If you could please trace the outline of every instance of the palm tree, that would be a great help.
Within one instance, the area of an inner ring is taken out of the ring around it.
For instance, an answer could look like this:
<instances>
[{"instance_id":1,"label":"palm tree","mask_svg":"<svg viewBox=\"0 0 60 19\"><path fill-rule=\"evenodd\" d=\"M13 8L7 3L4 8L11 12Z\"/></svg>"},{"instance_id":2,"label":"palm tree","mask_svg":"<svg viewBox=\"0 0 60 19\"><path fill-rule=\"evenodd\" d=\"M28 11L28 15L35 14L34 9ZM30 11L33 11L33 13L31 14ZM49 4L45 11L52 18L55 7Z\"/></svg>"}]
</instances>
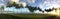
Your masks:
<instances>
[{"instance_id":1,"label":"palm tree","mask_svg":"<svg viewBox=\"0 0 60 19\"><path fill-rule=\"evenodd\" d=\"M16 5L17 10L19 8L23 8L23 5L21 3L20 6L17 4Z\"/></svg>"},{"instance_id":2,"label":"palm tree","mask_svg":"<svg viewBox=\"0 0 60 19\"><path fill-rule=\"evenodd\" d=\"M25 6L31 11L29 12L32 12L33 14L34 10L37 10L37 7L27 6L29 5Z\"/></svg>"},{"instance_id":3,"label":"palm tree","mask_svg":"<svg viewBox=\"0 0 60 19\"><path fill-rule=\"evenodd\" d=\"M38 10L41 11L42 11L43 14L45 12L40 8L38 6Z\"/></svg>"},{"instance_id":4,"label":"palm tree","mask_svg":"<svg viewBox=\"0 0 60 19\"><path fill-rule=\"evenodd\" d=\"M22 8L23 8L23 5L21 3L19 7Z\"/></svg>"},{"instance_id":5,"label":"palm tree","mask_svg":"<svg viewBox=\"0 0 60 19\"><path fill-rule=\"evenodd\" d=\"M26 5L26 7L31 11L29 12L33 12L33 7Z\"/></svg>"},{"instance_id":6,"label":"palm tree","mask_svg":"<svg viewBox=\"0 0 60 19\"><path fill-rule=\"evenodd\" d=\"M12 4L8 2L7 5L7 7L12 7Z\"/></svg>"},{"instance_id":7,"label":"palm tree","mask_svg":"<svg viewBox=\"0 0 60 19\"><path fill-rule=\"evenodd\" d=\"M42 11L42 9L38 7L38 10L41 11Z\"/></svg>"},{"instance_id":8,"label":"palm tree","mask_svg":"<svg viewBox=\"0 0 60 19\"><path fill-rule=\"evenodd\" d=\"M15 8L18 9L20 8L18 3L17 5L16 3Z\"/></svg>"},{"instance_id":9,"label":"palm tree","mask_svg":"<svg viewBox=\"0 0 60 19\"><path fill-rule=\"evenodd\" d=\"M16 3L14 1L12 5L15 6L16 6Z\"/></svg>"},{"instance_id":10,"label":"palm tree","mask_svg":"<svg viewBox=\"0 0 60 19\"><path fill-rule=\"evenodd\" d=\"M45 11L49 12L54 10L54 6L52 9L45 9Z\"/></svg>"},{"instance_id":11,"label":"palm tree","mask_svg":"<svg viewBox=\"0 0 60 19\"><path fill-rule=\"evenodd\" d=\"M1 9L4 9L4 5L2 5Z\"/></svg>"},{"instance_id":12,"label":"palm tree","mask_svg":"<svg viewBox=\"0 0 60 19\"><path fill-rule=\"evenodd\" d=\"M44 10L48 12L53 11L53 9L46 9Z\"/></svg>"},{"instance_id":13,"label":"palm tree","mask_svg":"<svg viewBox=\"0 0 60 19\"><path fill-rule=\"evenodd\" d=\"M28 8L32 13L34 10L34 8L30 6Z\"/></svg>"}]
</instances>

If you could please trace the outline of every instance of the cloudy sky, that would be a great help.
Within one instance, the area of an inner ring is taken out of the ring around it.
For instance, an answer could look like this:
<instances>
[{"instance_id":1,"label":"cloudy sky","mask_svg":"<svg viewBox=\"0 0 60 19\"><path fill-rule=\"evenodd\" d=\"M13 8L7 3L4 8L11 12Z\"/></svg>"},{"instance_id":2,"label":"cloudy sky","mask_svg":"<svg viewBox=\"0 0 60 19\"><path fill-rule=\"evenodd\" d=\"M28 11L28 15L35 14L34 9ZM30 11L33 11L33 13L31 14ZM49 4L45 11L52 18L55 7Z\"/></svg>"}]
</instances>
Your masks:
<instances>
[{"instance_id":1,"label":"cloudy sky","mask_svg":"<svg viewBox=\"0 0 60 19\"><path fill-rule=\"evenodd\" d=\"M60 7L60 0L19 0L19 2L25 2L29 5L35 7L40 7L42 10L51 8L55 7L56 8ZM1 3L6 4L7 2L7 0L0 0L0 4L3 4ZM17 0L13 0L15 1Z\"/></svg>"},{"instance_id":2,"label":"cloudy sky","mask_svg":"<svg viewBox=\"0 0 60 19\"><path fill-rule=\"evenodd\" d=\"M30 5L36 7L40 7L42 10L51 8L55 7L56 8L60 7L60 0L20 0L26 2Z\"/></svg>"},{"instance_id":3,"label":"cloudy sky","mask_svg":"<svg viewBox=\"0 0 60 19\"><path fill-rule=\"evenodd\" d=\"M27 2L27 4L31 5L31 6L38 6L42 8L50 7L50 6L59 6L60 5L60 0L19 0L20 2ZM7 0L0 0L0 4L3 3L5 4L7 2ZM15 0L15 1L18 1L18 0ZM14 0L13 1L14 1Z\"/></svg>"},{"instance_id":4,"label":"cloudy sky","mask_svg":"<svg viewBox=\"0 0 60 19\"><path fill-rule=\"evenodd\" d=\"M42 3L38 3L40 4L38 6L43 9L47 9L55 7L56 8L60 7L60 0L42 0Z\"/></svg>"}]
</instances>

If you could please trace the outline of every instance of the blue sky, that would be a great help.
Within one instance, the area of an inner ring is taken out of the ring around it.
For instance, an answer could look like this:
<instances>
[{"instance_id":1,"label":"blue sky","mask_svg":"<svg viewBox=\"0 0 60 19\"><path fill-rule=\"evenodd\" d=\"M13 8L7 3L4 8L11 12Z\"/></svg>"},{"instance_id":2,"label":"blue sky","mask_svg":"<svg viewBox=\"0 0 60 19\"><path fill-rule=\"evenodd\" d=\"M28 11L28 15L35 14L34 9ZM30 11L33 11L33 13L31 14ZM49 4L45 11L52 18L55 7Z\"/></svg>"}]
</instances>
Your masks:
<instances>
[{"instance_id":1,"label":"blue sky","mask_svg":"<svg viewBox=\"0 0 60 19\"><path fill-rule=\"evenodd\" d=\"M27 2L29 5L31 5L31 6L39 6L40 4L42 5L45 6L46 9L46 6L48 3L50 5L51 3L60 4L60 2L59 2L60 0L35 0L35 2L29 3L29 1L26 0L20 0L20 3L22 1L22 2ZM6 4L7 3L7 0L0 0L0 5L2 3ZM48 2L51 2L50 4ZM2 2L3 1L3 2ZM46 2L46 3L45 3ZM58 3L57 2L58 2ZM45 5L44 4L45 4Z\"/></svg>"},{"instance_id":2,"label":"blue sky","mask_svg":"<svg viewBox=\"0 0 60 19\"><path fill-rule=\"evenodd\" d=\"M32 6L37 6L42 0L35 0L35 3L27 3ZM7 0L3 0L5 1L3 3L2 0L0 1L0 5L2 3L6 4L7 2ZM29 2L27 0L20 0L20 2L23 1L22 2L26 1Z\"/></svg>"},{"instance_id":3,"label":"blue sky","mask_svg":"<svg viewBox=\"0 0 60 19\"><path fill-rule=\"evenodd\" d=\"M35 0L35 2L34 3L30 3L26 0L20 0L20 2L23 1L21 2L26 2L30 5L32 6L36 6L43 0Z\"/></svg>"}]
</instances>

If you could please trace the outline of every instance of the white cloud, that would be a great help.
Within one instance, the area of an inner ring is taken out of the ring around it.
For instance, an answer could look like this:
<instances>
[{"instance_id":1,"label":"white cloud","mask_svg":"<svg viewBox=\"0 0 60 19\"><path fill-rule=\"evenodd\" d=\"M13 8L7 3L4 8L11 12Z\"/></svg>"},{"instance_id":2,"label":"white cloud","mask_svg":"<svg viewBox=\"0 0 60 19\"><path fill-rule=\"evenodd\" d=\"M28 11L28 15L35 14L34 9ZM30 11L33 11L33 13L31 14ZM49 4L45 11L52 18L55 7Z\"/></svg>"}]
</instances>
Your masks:
<instances>
[{"instance_id":1,"label":"white cloud","mask_svg":"<svg viewBox=\"0 0 60 19\"><path fill-rule=\"evenodd\" d=\"M4 0L0 0L0 1L4 2Z\"/></svg>"},{"instance_id":2,"label":"white cloud","mask_svg":"<svg viewBox=\"0 0 60 19\"><path fill-rule=\"evenodd\" d=\"M19 0L9 0L13 2L19 3Z\"/></svg>"},{"instance_id":3,"label":"white cloud","mask_svg":"<svg viewBox=\"0 0 60 19\"><path fill-rule=\"evenodd\" d=\"M38 5L42 8L47 9L55 7L56 8L60 7L60 0L46 0L44 1Z\"/></svg>"},{"instance_id":4,"label":"white cloud","mask_svg":"<svg viewBox=\"0 0 60 19\"><path fill-rule=\"evenodd\" d=\"M24 8L25 6L26 8L27 3L25 2L21 2L18 4L22 4Z\"/></svg>"},{"instance_id":5,"label":"white cloud","mask_svg":"<svg viewBox=\"0 0 60 19\"><path fill-rule=\"evenodd\" d=\"M55 10L52 11L47 13L50 14L57 14L55 11Z\"/></svg>"},{"instance_id":6,"label":"white cloud","mask_svg":"<svg viewBox=\"0 0 60 19\"><path fill-rule=\"evenodd\" d=\"M59 3L60 5L60 0L48 0L46 1L50 3L48 4L52 4L50 5L56 8L59 7L60 7Z\"/></svg>"},{"instance_id":7,"label":"white cloud","mask_svg":"<svg viewBox=\"0 0 60 19\"><path fill-rule=\"evenodd\" d=\"M33 12L38 14L42 13L42 11L36 10Z\"/></svg>"},{"instance_id":8,"label":"white cloud","mask_svg":"<svg viewBox=\"0 0 60 19\"><path fill-rule=\"evenodd\" d=\"M36 1L34 0L27 0L28 3L34 3Z\"/></svg>"}]
</instances>

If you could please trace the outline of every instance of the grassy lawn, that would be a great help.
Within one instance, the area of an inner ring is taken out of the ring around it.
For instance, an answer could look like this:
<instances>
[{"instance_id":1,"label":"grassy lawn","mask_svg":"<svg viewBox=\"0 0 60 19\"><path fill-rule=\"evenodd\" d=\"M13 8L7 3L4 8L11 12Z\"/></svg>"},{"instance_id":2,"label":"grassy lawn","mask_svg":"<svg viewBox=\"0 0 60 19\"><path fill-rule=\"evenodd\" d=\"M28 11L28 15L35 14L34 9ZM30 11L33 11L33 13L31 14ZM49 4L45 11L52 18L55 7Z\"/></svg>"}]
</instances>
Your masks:
<instances>
[{"instance_id":1,"label":"grassy lawn","mask_svg":"<svg viewBox=\"0 0 60 19\"><path fill-rule=\"evenodd\" d=\"M0 14L0 19L60 19L60 18L55 17L57 16L53 16L46 14Z\"/></svg>"},{"instance_id":2,"label":"grassy lawn","mask_svg":"<svg viewBox=\"0 0 60 19\"><path fill-rule=\"evenodd\" d=\"M47 19L47 17L50 19L50 17L56 18L55 17L57 16L53 16L46 14L13 14L13 16L21 17L31 19L45 19L46 18Z\"/></svg>"}]
</instances>

